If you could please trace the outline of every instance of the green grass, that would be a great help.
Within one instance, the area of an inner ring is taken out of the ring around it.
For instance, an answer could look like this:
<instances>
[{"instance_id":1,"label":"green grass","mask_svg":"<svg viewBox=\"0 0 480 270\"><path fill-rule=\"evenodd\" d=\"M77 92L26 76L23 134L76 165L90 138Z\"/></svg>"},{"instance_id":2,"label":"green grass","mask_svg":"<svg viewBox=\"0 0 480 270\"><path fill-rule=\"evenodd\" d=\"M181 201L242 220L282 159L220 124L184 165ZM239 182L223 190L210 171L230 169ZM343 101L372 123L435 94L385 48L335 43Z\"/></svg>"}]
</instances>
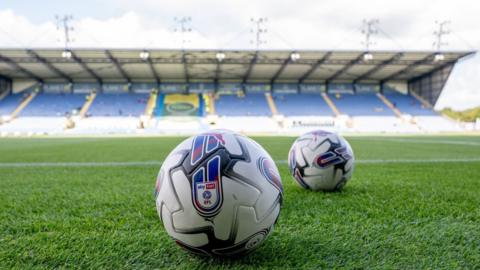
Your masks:
<instances>
[{"instance_id":1,"label":"green grass","mask_svg":"<svg viewBox=\"0 0 480 270\"><path fill-rule=\"evenodd\" d=\"M285 197L279 221L269 239L255 252L238 260L222 260L196 257L188 254L171 241L162 226L156 213L152 192L158 169L158 165L95 167L24 167L0 166L0 270L10 268L90 268L94 269L191 268L261 269L266 268L363 268L432 269L479 268L480 262L480 137L423 137L348 137L354 149L358 163L352 180L341 193L310 192L302 189L294 183L285 164L279 164L285 191ZM0 165L8 163L53 162L96 162L161 161L182 138L73 138L69 139L0 139ZM285 160L293 137L259 137L255 139L267 149L275 160ZM387 160L391 163L366 163L373 160Z\"/></svg>"}]
</instances>

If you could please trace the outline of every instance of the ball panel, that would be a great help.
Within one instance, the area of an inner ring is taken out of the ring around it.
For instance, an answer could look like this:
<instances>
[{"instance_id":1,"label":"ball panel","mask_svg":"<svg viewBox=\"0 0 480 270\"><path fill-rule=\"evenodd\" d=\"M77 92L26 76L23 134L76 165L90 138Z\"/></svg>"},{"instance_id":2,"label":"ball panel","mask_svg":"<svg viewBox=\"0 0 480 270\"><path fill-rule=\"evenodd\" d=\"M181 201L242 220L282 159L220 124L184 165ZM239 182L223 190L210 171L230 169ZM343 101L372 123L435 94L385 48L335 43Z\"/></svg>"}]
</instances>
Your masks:
<instances>
[{"instance_id":1,"label":"ball panel","mask_svg":"<svg viewBox=\"0 0 480 270\"><path fill-rule=\"evenodd\" d=\"M236 214L239 206L253 206L257 199L260 195L260 191L253 187L242 182L231 179L227 177L222 178L224 189L224 195L225 199L221 210L215 218L215 225L214 229L215 237L222 240L229 240L235 231Z\"/></svg>"},{"instance_id":2,"label":"ball panel","mask_svg":"<svg viewBox=\"0 0 480 270\"><path fill-rule=\"evenodd\" d=\"M162 209L162 205L163 205L167 208L169 212L174 212L179 211L181 210L181 206L175 191L172 184L170 176L166 173L165 176L161 181L161 188L159 189L156 201L157 208Z\"/></svg>"},{"instance_id":3,"label":"ball panel","mask_svg":"<svg viewBox=\"0 0 480 270\"><path fill-rule=\"evenodd\" d=\"M208 243L208 237L203 233L186 233L182 231L178 231L173 224L172 215L164 205L162 211L162 218L165 229L171 237L189 245L195 247L199 247L204 245Z\"/></svg>"},{"instance_id":4,"label":"ball panel","mask_svg":"<svg viewBox=\"0 0 480 270\"><path fill-rule=\"evenodd\" d=\"M235 239L235 243L242 242L261 230L270 228L275 222L279 214L281 204L277 203L269 214L261 218L257 216L254 208L241 206L238 208L237 217L237 233Z\"/></svg>"},{"instance_id":5,"label":"ball panel","mask_svg":"<svg viewBox=\"0 0 480 270\"><path fill-rule=\"evenodd\" d=\"M181 211L177 211L172 214L174 228L178 231L188 231L195 230L195 228L198 228L211 226L211 223L206 220L201 216L200 216L196 210L193 206L191 199L190 184L188 180L183 171L178 170L172 174L172 178L176 180L173 184L176 191L182 207Z\"/></svg>"},{"instance_id":6,"label":"ball panel","mask_svg":"<svg viewBox=\"0 0 480 270\"><path fill-rule=\"evenodd\" d=\"M221 133L223 138L224 144L224 146L231 155L241 155L243 154L243 150L239 142L236 138L236 134L229 133L225 132L226 133Z\"/></svg>"},{"instance_id":7,"label":"ball panel","mask_svg":"<svg viewBox=\"0 0 480 270\"><path fill-rule=\"evenodd\" d=\"M258 169L252 169L250 164L245 162L239 162L235 164L233 170L236 172L242 172L242 180L250 185L255 187L261 194L257 199L255 203L255 212L258 217L263 217L272 206L272 205L276 203L275 199L280 195L280 191L264 177ZM249 180L251 179L258 179L256 180Z\"/></svg>"}]
</instances>

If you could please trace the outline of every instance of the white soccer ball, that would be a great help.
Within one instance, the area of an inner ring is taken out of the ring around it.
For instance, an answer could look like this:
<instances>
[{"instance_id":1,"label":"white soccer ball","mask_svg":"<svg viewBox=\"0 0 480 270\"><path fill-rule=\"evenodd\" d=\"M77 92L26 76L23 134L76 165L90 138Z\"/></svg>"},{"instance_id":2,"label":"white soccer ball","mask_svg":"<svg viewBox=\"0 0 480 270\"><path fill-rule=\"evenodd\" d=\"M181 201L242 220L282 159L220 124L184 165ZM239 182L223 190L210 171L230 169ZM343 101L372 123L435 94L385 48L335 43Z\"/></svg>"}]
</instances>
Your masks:
<instances>
[{"instance_id":1,"label":"white soccer ball","mask_svg":"<svg viewBox=\"0 0 480 270\"><path fill-rule=\"evenodd\" d=\"M244 136L226 130L218 130L191 137L182 142L171 152L162 165L157 180L155 191L157 211L166 231L180 246L196 254L216 256L235 256L242 255L257 248L270 234L279 215L282 201L282 185L278 169L268 153L256 142Z\"/></svg>"},{"instance_id":2,"label":"white soccer ball","mask_svg":"<svg viewBox=\"0 0 480 270\"><path fill-rule=\"evenodd\" d=\"M340 190L351 178L354 168L354 156L352 148L346 140L340 135L326 131L319 130L304 134L295 140L290 150L288 158L290 171L295 180L301 187L317 191L319 190L328 191Z\"/></svg>"}]
</instances>

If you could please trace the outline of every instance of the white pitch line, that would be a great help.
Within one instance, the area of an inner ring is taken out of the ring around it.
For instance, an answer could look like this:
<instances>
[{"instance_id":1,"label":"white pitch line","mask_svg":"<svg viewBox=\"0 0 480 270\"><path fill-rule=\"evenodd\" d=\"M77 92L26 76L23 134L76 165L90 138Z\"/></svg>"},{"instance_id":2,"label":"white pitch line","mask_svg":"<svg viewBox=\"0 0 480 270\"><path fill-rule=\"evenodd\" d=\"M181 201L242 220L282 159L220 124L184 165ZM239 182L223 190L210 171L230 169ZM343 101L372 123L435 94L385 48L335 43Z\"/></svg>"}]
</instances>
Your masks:
<instances>
[{"instance_id":1,"label":"white pitch line","mask_svg":"<svg viewBox=\"0 0 480 270\"><path fill-rule=\"evenodd\" d=\"M476 146L480 146L480 143L473 141L462 141L444 140L440 140L432 139L434 140L424 139L412 139L390 138L356 138L354 139L365 140L369 140L369 141L373 140L378 141L399 142L403 142L425 144L440 144L459 145Z\"/></svg>"},{"instance_id":2,"label":"white pitch line","mask_svg":"<svg viewBox=\"0 0 480 270\"><path fill-rule=\"evenodd\" d=\"M16 163L0 163L0 168L19 167L124 167L147 166L159 166L163 163L160 161L131 161L129 162L28 162L22 163L24 162Z\"/></svg>"},{"instance_id":3,"label":"white pitch line","mask_svg":"<svg viewBox=\"0 0 480 270\"><path fill-rule=\"evenodd\" d=\"M154 166L159 166L163 163L160 161L131 161L127 162L31 162L9 163L0 163L0 168L13 168L36 167L131 167ZM360 164L371 164L404 163L437 163L454 162L465 163L480 162L480 158L460 158L458 159L389 159L364 159L356 160L355 163ZM288 164L288 160L276 160L275 162L279 164Z\"/></svg>"}]
</instances>

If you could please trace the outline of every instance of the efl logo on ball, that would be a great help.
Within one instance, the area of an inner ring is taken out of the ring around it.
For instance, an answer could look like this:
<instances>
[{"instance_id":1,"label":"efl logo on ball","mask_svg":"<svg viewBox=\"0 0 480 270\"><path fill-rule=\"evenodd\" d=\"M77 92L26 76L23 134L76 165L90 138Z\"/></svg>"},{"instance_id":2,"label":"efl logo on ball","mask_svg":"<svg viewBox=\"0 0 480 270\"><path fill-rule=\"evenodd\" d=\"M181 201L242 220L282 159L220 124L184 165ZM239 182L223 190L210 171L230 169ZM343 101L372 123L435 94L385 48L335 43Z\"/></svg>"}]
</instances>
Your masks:
<instances>
[{"instance_id":1,"label":"efl logo on ball","mask_svg":"<svg viewBox=\"0 0 480 270\"><path fill-rule=\"evenodd\" d=\"M193 175L193 187L192 187L194 199L194 204L196 209L200 215L205 216L210 216L215 214L219 208L220 208L223 196L222 193L220 177L220 163L221 159L220 156L216 156L208 161L207 166L206 173L204 167L199 168Z\"/></svg>"}]
</instances>

